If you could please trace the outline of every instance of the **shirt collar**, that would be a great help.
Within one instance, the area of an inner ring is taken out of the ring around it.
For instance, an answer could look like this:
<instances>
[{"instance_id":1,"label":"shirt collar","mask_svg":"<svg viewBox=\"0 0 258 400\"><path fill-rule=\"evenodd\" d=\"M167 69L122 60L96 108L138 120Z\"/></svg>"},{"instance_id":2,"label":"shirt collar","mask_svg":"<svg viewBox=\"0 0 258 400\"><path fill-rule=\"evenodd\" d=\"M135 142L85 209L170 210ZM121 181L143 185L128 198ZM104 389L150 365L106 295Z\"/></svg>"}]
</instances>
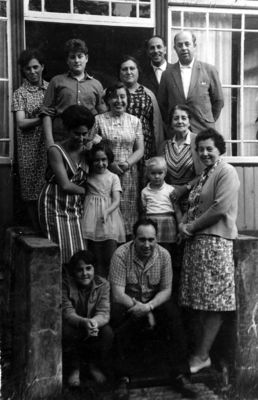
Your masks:
<instances>
[{"instance_id":1,"label":"shirt collar","mask_svg":"<svg viewBox=\"0 0 258 400\"><path fill-rule=\"evenodd\" d=\"M157 70L161 70L163 72L166 70L167 66L167 61L165 60L163 64L162 64L158 67L154 65L151 63L151 65L154 70L154 72Z\"/></svg>"},{"instance_id":2,"label":"shirt collar","mask_svg":"<svg viewBox=\"0 0 258 400\"><path fill-rule=\"evenodd\" d=\"M191 143L190 132L189 129L186 137L183 143L181 144L186 145L190 145ZM171 142L176 144L175 135L172 140L173 141Z\"/></svg>"},{"instance_id":3,"label":"shirt collar","mask_svg":"<svg viewBox=\"0 0 258 400\"><path fill-rule=\"evenodd\" d=\"M83 80L91 79L89 80L93 79L93 76L91 76L85 71L84 78ZM75 78L74 77L71 72L72 71L68 71L67 76L72 77L70 78L77 79Z\"/></svg>"},{"instance_id":4,"label":"shirt collar","mask_svg":"<svg viewBox=\"0 0 258 400\"><path fill-rule=\"evenodd\" d=\"M186 65L182 65L180 62L179 60L179 63L180 69L192 69L194 61L194 57L190 64Z\"/></svg>"},{"instance_id":5,"label":"shirt collar","mask_svg":"<svg viewBox=\"0 0 258 400\"><path fill-rule=\"evenodd\" d=\"M163 189L165 185L165 182L164 182L161 187L157 188L159 189L154 189L150 187L150 183L147 183L147 187L148 189L153 191L154 190L158 191Z\"/></svg>"},{"instance_id":6,"label":"shirt collar","mask_svg":"<svg viewBox=\"0 0 258 400\"><path fill-rule=\"evenodd\" d=\"M23 81L24 86L27 90L31 92L35 92L39 90L39 89L43 89L46 90L48 85L48 83L47 82L43 80L41 85L39 86L32 85L27 79L24 79L24 83Z\"/></svg>"}]
</instances>

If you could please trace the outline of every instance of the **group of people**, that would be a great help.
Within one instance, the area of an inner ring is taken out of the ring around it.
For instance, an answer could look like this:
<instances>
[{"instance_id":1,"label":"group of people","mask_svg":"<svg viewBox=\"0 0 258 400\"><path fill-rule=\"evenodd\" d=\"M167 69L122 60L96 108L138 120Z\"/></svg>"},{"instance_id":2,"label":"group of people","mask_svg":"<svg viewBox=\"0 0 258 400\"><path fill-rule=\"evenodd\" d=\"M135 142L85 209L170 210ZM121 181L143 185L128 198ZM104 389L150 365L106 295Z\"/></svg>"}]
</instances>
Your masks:
<instances>
[{"instance_id":1,"label":"group of people","mask_svg":"<svg viewBox=\"0 0 258 400\"><path fill-rule=\"evenodd\" d=\"M68 379L70 386L80 386L80 358L84 352L92 375L99 383L103 382L111 359L115 371L125 358L129 344L143 328L161 328L168 340L168 360L173 380L180 384L187 374L193 374L211 365L210 351L227 311L235 311L233 241L237 235L236 223L239 182L237 171L220 157L227 151L223 136L216 131L214 126L223 106L222 88L215 67L195 59L196 38L192 32L182 31L175 35L174 48L178 56L178 63L167 64L165 42L160 36L153 36L145 43L150 62L141 75L138 61L130 55L123 56L118 66L118 82L104 90L100 82L87 73L88 48L81 39L71 39L65 45L65 56L69 72L53 77L49 84L43 80L44 61L37 50L24 50L19 60L24 82L13 94L13 105L17 126L17 148L22 197L26 204L34 228L40 228L44 235L59 245L61 262L64 267L63 286L63 333L64 355L69 354L70 373ZM188 310L190 324L198 324L199 334L189 347L181 317L181 309Z\"/></svg>"}]
</instances>

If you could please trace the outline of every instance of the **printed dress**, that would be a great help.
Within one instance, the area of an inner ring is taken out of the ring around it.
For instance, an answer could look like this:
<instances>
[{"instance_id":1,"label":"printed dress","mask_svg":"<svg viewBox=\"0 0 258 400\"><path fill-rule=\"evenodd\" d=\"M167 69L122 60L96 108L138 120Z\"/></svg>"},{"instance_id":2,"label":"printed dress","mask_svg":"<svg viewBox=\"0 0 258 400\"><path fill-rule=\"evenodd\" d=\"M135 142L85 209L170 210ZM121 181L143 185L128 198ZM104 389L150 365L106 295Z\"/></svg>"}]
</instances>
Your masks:
<instances>
[{"instance_id":1,"label":"printed dress","mask_svg":"<svg viewBox=\"0 0 258 400\"><path fill-rule=\"evenodd\" d=\"M95 118L95 124L93 128L93 134L98 134L102 136L102 140L110 146L114 154L114 161L118 163L120 162L124 162L132 155L136 140L142 136L142 129L140 120L134 116L127 113L115 118L110 111L106 113L97 115ZM120 204L120 208L125 225L126 235L131 235L133 226L138 218L139 185L137 166L133 165L130 169L123 174L120 178L122 189Z\"/></svg>"},{"instance_id":2,"label":"printed dress","mask_svg":"<svg viewBox=\"0 0 258 400\"><path fill-rule=\"evenodd\" d=\"M112 192L117 191L121 192L121 186L119 178L117 175L107 170L104 174L96 174L88 177L87 182L87 188L86 197L84 203L84 211L82 221L83 238L96 241L114 240L119 243L125 242L125 231L121 213L119 207L108 216L106 223L102 222L103 211L112 205Z\"/></svg>"},{"instance_id":3,"label":"printed dress","mask_svg":"<svg viewBox=\"0 0 258 400\"><path fill-rule=\"evenodd\" d=\"M33 128L24 130L18 129L17 132L17 149L19 172L21 188L21 194L24 201L34 201L38 199L40 192L45 181L45 174L47 163L46 150L42 125ZM47 89L48 83L44 80L41 87L31 85L31 84L25 79L21 87L16 90L13 95L12 108L12 112L25 111L25 118L31 119L38 117L41 106Z\"/></svg>"},{"instance_id":4,"label":"printed dress","mask_svg":"<svg viewBox=\"0 0 258 400\"><path fill-rule=\"evenodd\" d=\"M75 194L65 193L60 186L56 182L53 172L49 168L47 180L41 192L39 199L39 217L41 228L46 237L59 245L61 256L61 263L67 263L74 253L85 248L84 241L82 235L81 224L82 206L81 195ZM62 155L65 167L70 181L77 185L83 185L86 181L86 165L81 164L77 165L73 162L61 145L52 145L57 148Z\"/></svg>"},{"instance_id":5,"label":"printed dress","mask_svg":"<svg viewBox=\"0 0 258 400\"><path fill-rule=\"evenodd\" d=\"M134 92L130 92L129 103L127 108L127 112L139 118L142 124L142 128L144 140L144 155L143 160L146 160L157 154L155 143L154 129L153 124L153 106L151 97L147 94L142 85L140 85Z\"/></svg>"},{"instance_id":6,"label":"printed dress","mask_svg":"<svg viewBox=\"0 0 258 400\"><path fill-rule=\"evenodd\" d=\"M236 306L235 299L234 265L233 256L233 241L219 236L196 233L193 237L186 240L184 252L181 279L181 284L179 301L181 306L189 307L196 310L215 311L234 311ZM220 160L208 171L204 170L199 182L190 193L189 200L189 207L187 217L189 223L198 217L198 206L200 194L203 186L208 178L214 171Z\"/></svg>"}]
</instances>

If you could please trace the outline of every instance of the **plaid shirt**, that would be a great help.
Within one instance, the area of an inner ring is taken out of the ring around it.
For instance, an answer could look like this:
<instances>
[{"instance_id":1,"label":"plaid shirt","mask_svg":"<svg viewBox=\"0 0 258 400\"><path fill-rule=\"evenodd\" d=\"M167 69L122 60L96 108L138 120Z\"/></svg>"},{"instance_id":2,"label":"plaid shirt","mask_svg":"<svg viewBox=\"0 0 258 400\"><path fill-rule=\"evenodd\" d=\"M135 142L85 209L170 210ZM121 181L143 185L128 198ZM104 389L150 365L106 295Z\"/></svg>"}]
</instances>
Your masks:
<instances>
[{"instance_id":1,"label":"plaid shirt","mask_svg":"<svg viewBox=\"0 0 258 400\"><path fill-rule=\"evenodd\" d=\"M171 288L172 282L172 271L171 258L167 250L157 244L151 257L150 257L145 265L138 257L135 250L134 242L130 241L117 249L112 258L110 267L109 280L111 284L125 287L125 292L128 296L133 297L141 302L145 303L154 298L157 293L165 289Z\"/></svg>"}]
</instances>

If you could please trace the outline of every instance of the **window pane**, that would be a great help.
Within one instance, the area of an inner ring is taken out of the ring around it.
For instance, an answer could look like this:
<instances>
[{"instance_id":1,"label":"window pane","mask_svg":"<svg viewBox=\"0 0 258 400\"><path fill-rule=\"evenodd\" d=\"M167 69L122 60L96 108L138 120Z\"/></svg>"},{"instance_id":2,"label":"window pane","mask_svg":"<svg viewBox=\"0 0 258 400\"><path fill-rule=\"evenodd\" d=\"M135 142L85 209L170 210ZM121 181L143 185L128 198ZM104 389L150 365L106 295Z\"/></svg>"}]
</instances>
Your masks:
<instances>
[{"instance_id":1,"label":"window pane","mask_svg":"<svg viewBox=\"0 0 258 400\"><path fill-rule=\"evenodd\" d=\"M9 142L0 142L0 156L4 157L8 157L9 155Z\"/></svg>"},{"instance_id":2,"label":"window pane","mask_svg":"<svg viewBox=\"0 0 258 400\"><path fill-rule=\"evenodd\" d=\"M95 15L104 15L108 16L109 14L109 8L108 3L101 2L97 2L82 0L75 0L74 3L74 13L86 14Z\"/></svg>"},{"instance_id":3,"label":"window pane","mask_svg":"<svg viewBox=\"0 0 258 400\"><path fill-rule=\"evenodd\" d=\"M235 29L241 29L241 24L242 16L240 15L233 14L232 19L232 28Z\"/></svg>"},{"instance_id":4,"label":"window pane","mask_svg":"<svg viewBox=\"0 0 258 400\"><path fill-rule=\"evenodd\" d=\"M258 31L257 33L247 32L245 35L244 61L244 84L247 85L258 85L258 65L257 61L258 57Z\"/></svg>"},{"instance_id":5,"label":"window pane","mask_svg":"<svg viewBox=\"0 0 258 400\"><path fill-rule=\"evenodd\" d=\"M225 140L234 140L238 139L237 133L240 128L240 113L239 108L240 94L240 90L236 88L223 88L224 100L224 106L222 110L221 114L216 124L216 129L224 136ZM227 145L227 151L226 155L228 156L237 155L237 148L236 144L231 144L231 143Z\"/></svg>"},{"instance_id":6,"label":"window pane","mask_svg":"<svg viewBox=\"0 0 258 400\"><path fill-rule=\"evenodd\" d=\"M150 9L150 5L140 5L139 8L139 17L144 18L150 18L151 14Z\"/></svg>"},{"instance_id":7,"label":"window pane","mask_svg":"<svg viewBox=\"0 0 258 400\"><path fill-rule=\"evenodd\" d=\"M228 14L224 14L220 13L219 14L215 13L217 14L210 14L209 21L210 27L213 28L227 28L231 29L232 27L232 16Z\"/></svg>"},{"instance_id":8,"label":"window pane","mask_svg":"<svg viewBox=\"0 0 258 400\"><path fill-rule=\"evenodd\" d=\"M7 52L7 32L6 34L7 28L6 26L7 22L5 21L0 21L0 55L1 53L0 62L0 77L3 78L7 78L8 76L7 63L8 59Z\"/></svg>"},{"instance_id":9,"label":"window pane","mask_svg":"<svg viewBox=\"0 0 258 400\"><path fill-rule=\"evenodd\" d=\"M66 13L70 13L70 0L54 0L56 1L50 0L45 0L45 11L51 12Z\"/></svg>"},{"instance_id":10,"label":"window pane","mask_svg":"<svg viewBox=\"0 0 258 400\"><path fill-rule=\"evenodd\" d=\"M198 13L185 12L184 15L184 26L187 27L200 27L205 28L206 26L206 14L204 13Z\"/></svg>"},{"instance_id":11,"label":"window pane","mask_svg":"<svg viewBox=\"0 0 258 400\"><path fill-rule=\"evenodd\" d=\"M258 93L257 89L251 88L246 88L244 91L244 102L243 100L244 108L244 140L257 140L257 129L258 127L256 121L258 115L257 110ZM251 156L258 156L258 142L256 143L249 143L244 144L244 155Z\"/></svg>"},{"instance_id":12,"label":"window pane","mask_svg":"<svg viewBox=\"0 0 258 400\"><path fill-rule=\"evenodd\" d=\"M29 10L34 11L41 11L41 0L30 0L29 3Z\"/></svg>"},{"instance_id":13,"label":"window pane","mask_svg":"<svg viewBox=\"0 0 258 400\"><path fill-rule=\"evenodd\" d=\"M172 12L172 20L171 22L172 26L177 27L177 26L180 27L181 25L181 13L177 11L173 11L175 12Z\"/></svg>"},{"instance_id":14,"label":"window pane","mask_svg":"<svg viewBox=\"0 0 258 400\"><path fill-rule=\"evenodd\" d=\"M6 1L0 1L0 15L1 17L5 17L7 16L6 7Z\"/></svg>"},{"instance_id":15,"label":"window pane","mask_svg":"<svg viewBox=\"0 0 258 400\"><path fill-rule=\"evenodd\" d=\"M136 6L132 4L118 3L114 4L113 2L112 5L112 16L131 17L136 17Z\"/></svg>"},{"instance_id":16,"label":"window pane","mask_svg":"<svg viewBox=\"0 0 258 400\"><path fill-rule=\"evenodd\" d=\"M239 85L240 83L240 75L241 65L240 61L241 47L241 32L232 32L232 61L233 59L232 66L231 83L234 85Z\"/></svg>"},{"instance_id":17,"label":"window pane","mask_svg":"<svg viewBox=\"0 0 258 400\"><path fill-rule=\"evenodd\" d=\"M258 30L258 16L256 15L246 15L245 20L245 29L248 30L248 29L253 30Z\"/></svg>"},{"instance_id":18,"label":"window pane","mask_svg":"<svg viewBox=\"0 0 258 400\"><path fill-rule=\"evenodd\" d=\"M4 81L0 82L0 96L1 100L0 105L0 116L1 114L0 123L0 130L1 138L8 138L9 136L9 125L8 116L9 112L8 93L8 82L2 82ZM2 146L1 148L2 152L6 146ZM4 154L0 153L0 155L7 155L9 154Z\"/></svg>"}]
</instances>

